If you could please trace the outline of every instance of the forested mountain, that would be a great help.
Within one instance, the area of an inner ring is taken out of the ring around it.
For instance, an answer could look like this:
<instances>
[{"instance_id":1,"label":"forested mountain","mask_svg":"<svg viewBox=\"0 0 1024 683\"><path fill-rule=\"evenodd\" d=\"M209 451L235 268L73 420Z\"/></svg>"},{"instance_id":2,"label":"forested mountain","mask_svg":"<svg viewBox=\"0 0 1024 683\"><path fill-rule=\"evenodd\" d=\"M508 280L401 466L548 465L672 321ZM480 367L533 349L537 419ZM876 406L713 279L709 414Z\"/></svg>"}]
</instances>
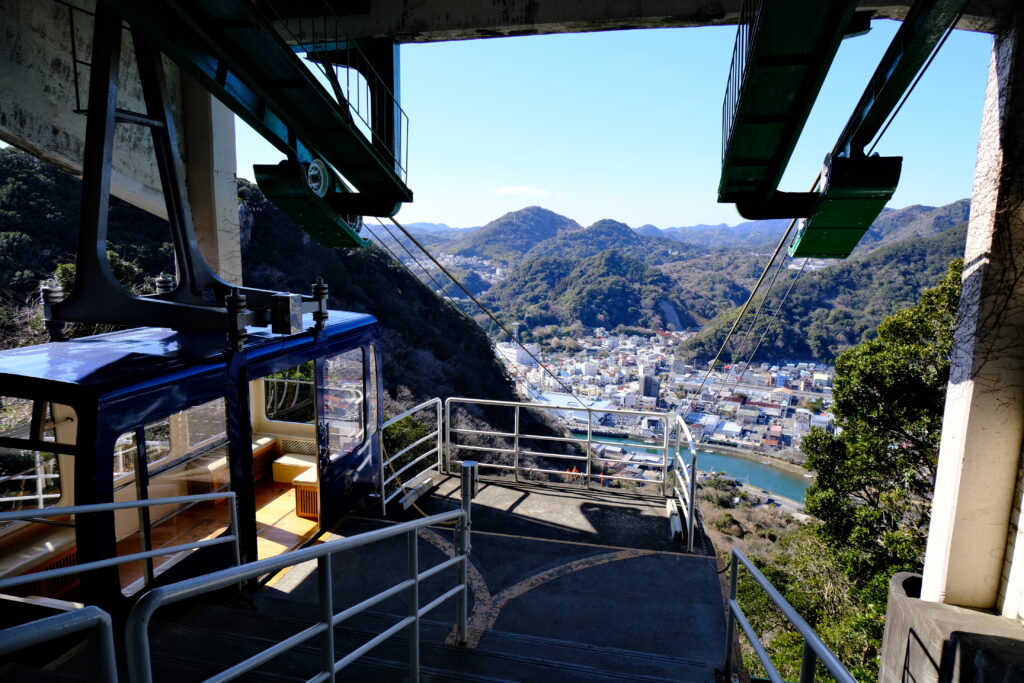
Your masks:
<instances>
[{"instance_id":1,"label":"forested mountain","mask_svg":"<svg viewBox=\"0 0 1024 683\"><path fill-rule=\"evenodd\" d=\"M315 277L322 275L329 286L331 307L373 313L381 323L384 385L391 398L407 404L436 396L459 395L511 400L513 391L481 328L442 301L379 248L332 250L316 245L267 200L255 185L239 180L239 196L245 285L296 292L308 292ZM50 277L58 264L75 260L80 182L14 148L0 149L0 341L7 346L36 341L29 333L40 326L25 325L40 315L36 293L40 281ZM174 269L167 223L112 197L110 215L110 246L116 258L134 264L138 284L162 271Z\"/></svg>"},{"instance_id":2,"label":"forested mountain","mask_svg":"<svg viewBox=\"0 0 1024 683\"><path fill-rule=\"evenodd\" d=\"M450 253L466 256L476 256L495 260L505 264L516 260L538 243L556 236L560 231L579 229L579 223L541 207L532 206L505 215L472 232L468 235L447 246L444 250Z\"/></svg>"},{"instance_id":3,"label":"forested mountain","mask_svg":"<svg viewBox=\"0 0 1024 683\"><path fill-rule=\"evenodd\" d=\"M707 225L660 230L649 225L637 230L607 218L584 229L559 216L563 226L544 240L539 230L517 247L523 255L505 279L485 292L485 300L505 321L522 320L527 328L550 325L622 326L655 329L706 327L690 346L699 357L713 353L735 316L734 308L745 300L789 221L752 221L731 228ZM969 209L967 199L940 208L915 206L884 212L868 232L861 246L847 261L831 261L824 269L802 275L757 357L831 360L842 349L858 342L890 312L915 302L921 290L936 283L950 260L962 255L965 232L953 227L965 223ZM504 239L507 233L482 230L476 236L478 252L501 253L508 245L488 245L486 241ZM533 207L499 218L502 225L520 225L533 222L542 210ZM779 277L774 292L784 292L797 271L788 269ZM770 298L766 309L773 312L776 300Z\"/></svg>"},{"instance_id":4,"label":"forested mountain","mask_svg":"<svg viewBox=\"0 0 1024 683\"><path fill-rule=\"evenodd\" d=\"M649 329L686 329L696 327L725 307L730 307L742 300L763 265L764 258L754 253L717 250L677 243L662 237L644 237L624 224L610 220L602 220L584 229L562 232L533 246L509 276L488 291L485 300L507 319L522 320L529 327L554 324L569 325L578 321L586 325L643 327ZM615 301L615 295L627 297L626 301ZM576 312L586 312L586 317L579 317Z\"/></svg>"},{"instance_id":5,"label":"forested mountain","mask_svg":"<svg viewBox=\"0 0 1024 683\"><path fill-rule=\"evenodd\" d=\"M528 327L552 324L568 325L576 321L588 326L613 326L622 325L662 330L670 321L676 327L692 326L696 322L687 315L670 278L624 249L605 249L589 255L581 251L578 256L541 255L526 260L513 278L506 280L490 290L486 301L506 319L524 320ZM680 323L680 311L686 320Z\"/></svg>"},{"instance_id":6,"label":"forested mountain","mask_svg":"<svg viewBox=\"0 0 1024 683\"><path fill-rule=\"evenodd\" d=\"M715 225L700 225L689 227L678 227L668 228L662 231L662 236L684 243L705 246L759 249L775 246L790 221L786 219L774 219L743 222L731 227L725 224Z\"/></svg>"},{"instance_id":7,"label":"forested mountain","mask_svg":"<svg viewBox=\"0 0 1024 683\"><path fill-rule=\"evenodd\" d=\"M757 360L792 359L814 359L824 362L832 362L839 352L862 341L873 332L885 317L918 301L921 291L941 281L950 261L963 256L966 233L966 222L956 227L921 239L913 238L897 241L823 269L802 275L781 307L782 297L798 271L790 270L780 277L764 308L765 312L755 328L748 343L741 348L742 335L737 335L726 350L725 360L740 360L748 357L775 311L779 312L756 355ZM717 351L739 311L734 308L723 312L708 323L698 336L688 342L685 349L700 358L710 359ZM745 333L749 321L741 321L740 332Z\"/></svg>"},{"instance_id":8,"label":"forested mountain","mask_svg":"<svg viewBox=\"0 0 1024 683\"><path fill-rule=\"evenodd\" d=\"M970 204L968 198L940 207L933 207L914 205L897 210L885 211L879 216L853 252L853 256L860 256L891 243L913 238L925 238L939 233L966 222L969 218Z\"/></svg>"}]
</instances>

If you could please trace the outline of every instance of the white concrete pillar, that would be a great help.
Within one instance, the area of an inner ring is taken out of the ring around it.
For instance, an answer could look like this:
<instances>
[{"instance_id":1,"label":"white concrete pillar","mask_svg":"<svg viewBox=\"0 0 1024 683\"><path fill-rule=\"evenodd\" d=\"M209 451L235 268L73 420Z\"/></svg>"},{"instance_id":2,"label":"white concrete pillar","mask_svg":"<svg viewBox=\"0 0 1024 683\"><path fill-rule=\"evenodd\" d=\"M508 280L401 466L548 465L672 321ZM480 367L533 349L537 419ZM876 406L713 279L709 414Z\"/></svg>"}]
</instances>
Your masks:
<instances>
[{"instance_id":1,"label":"white concrete pillar","mask_svg":"<svg viewBox=\"0 0 1024 683\"><path fill-rule=\"evenodd\" d=\"M965 256L962 295L953 352L921 598L966 607L1003 609L996 600L1005 590L1008 573L1004 565L1024 432L1024 22L1020 11L1015 22L995 39L987 89Z\"/></svg>"},{"instance_id":2,"label":"white concrete pillar","mask_svg":"<svg viewBox=\"0 0 1024 683\"><path fill-rule=\"evenodd\" d=\"M182 74L182 132L187 186L196 236L201 253L216 274L228 282L242 284L242 270L236 170L234 114L189 76Z\"/></svg>"}]
</instances>

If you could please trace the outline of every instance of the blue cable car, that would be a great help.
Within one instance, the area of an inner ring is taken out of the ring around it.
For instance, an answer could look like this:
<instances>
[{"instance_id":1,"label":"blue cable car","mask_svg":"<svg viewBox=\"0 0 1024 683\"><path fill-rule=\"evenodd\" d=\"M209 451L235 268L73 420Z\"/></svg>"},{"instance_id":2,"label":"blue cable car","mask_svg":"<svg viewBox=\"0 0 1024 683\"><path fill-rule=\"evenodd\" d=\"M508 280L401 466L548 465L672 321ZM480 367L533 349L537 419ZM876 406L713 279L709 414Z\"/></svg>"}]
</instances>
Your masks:
<instances>
[{"instance_id":1,"label":"blue cable car","mask_svg":"<svg viewBox=\"0 0 1024 683\"><path fill-rule=\"evenodd\" d=\"M307 332L279 334L251 326L240 349L226 349L224 334L179 333L165 328L139 328L0 352L0 509L37 508L163 498L232 490L236 498L241 559L246 562L284 552L308 542L330 527L379 486L380 348L377 321L370 315L330 311L319 326L306 315ZM0 578L228 534L230 505L206 502L115 511L0 526ZM120 612L143 588L228 566L233 560L225 545L220 545L158 559L81 573L76 580L30 587L30 593L60 597L88 596L90 602Z\"/></svg>"}]
</instances>

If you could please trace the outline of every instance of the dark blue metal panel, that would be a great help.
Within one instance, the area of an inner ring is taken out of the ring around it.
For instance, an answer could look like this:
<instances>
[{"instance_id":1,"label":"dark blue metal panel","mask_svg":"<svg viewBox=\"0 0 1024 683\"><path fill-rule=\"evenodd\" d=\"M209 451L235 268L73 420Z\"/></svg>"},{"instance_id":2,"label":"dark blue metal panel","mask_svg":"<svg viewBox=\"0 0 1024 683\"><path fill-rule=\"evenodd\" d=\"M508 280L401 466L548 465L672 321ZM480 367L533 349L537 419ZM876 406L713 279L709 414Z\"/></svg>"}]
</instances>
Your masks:
<instances>
[{"instance_id":1,"label":"dark blue metal panel","mask_svg":"<svg viewBox=\"0 0 1024 683\"><path fill-rule=\"evenodd\" d=\"M376 318L363 314L331 312L325 328L294 335L275 335L262 328L252 328L248 343L240 353L225 353L222 335L184 335L165 329L144 328L0 352L0 383L4 394L71 404L78 416L78 443L74 487L76 504L99 503L113 500L113 446L120 435L174 413L222 397L226 402L231 487L236 492L243 562L256 559L256 529L248 381L306 362L357 348L380 347ZM361 448L330 463L321 479L322 503L326 508L320 527L328 528L361 498L377 489L377 430L373 430ZM80 560L110 557L117 553L114 514L85 515L75 523ZM121 614L132 602L121 594L117 569L93 571L82 578L86 595L115 614ZM194 561L223 563L223 553L196 553Z\"/></svg>"}]
</instances>

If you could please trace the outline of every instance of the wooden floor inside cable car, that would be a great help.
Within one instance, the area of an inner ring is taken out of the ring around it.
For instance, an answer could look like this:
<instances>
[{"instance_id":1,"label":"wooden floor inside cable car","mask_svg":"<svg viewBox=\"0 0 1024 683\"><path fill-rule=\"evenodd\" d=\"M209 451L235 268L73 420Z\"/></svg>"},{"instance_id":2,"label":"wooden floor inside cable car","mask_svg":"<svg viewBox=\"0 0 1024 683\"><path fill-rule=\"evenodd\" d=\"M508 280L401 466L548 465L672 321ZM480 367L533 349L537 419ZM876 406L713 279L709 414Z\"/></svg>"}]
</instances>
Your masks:
<instances>
[{"instance_id":1,"label":"wooden floor inside cable car","mask_svg":"<svg viewBox=\"0 0 1024 683\"><path fill-rule=\"evenodd\" d=\"M291 484L278 482L267 477L256 482L255 490L258 558L263 559L279 555L299 547L314 535L318 526L317 521L298 516L296 506L296 490ZM195 541L215 538L227 529L229 514L225 503L217 501L196 504L153 526L152 539L153 547L157 548L190 543ZM121 584L126 594L130 594L142 586L145 569L144 562L138 561L119 565ZM134 534L118 542L118 554L123 555L140 551L142 547L141 535ZM175 556L161 556L154 559L154 571L158 576L161 566L178 558Z\"/></svg>"}]
</instances>

